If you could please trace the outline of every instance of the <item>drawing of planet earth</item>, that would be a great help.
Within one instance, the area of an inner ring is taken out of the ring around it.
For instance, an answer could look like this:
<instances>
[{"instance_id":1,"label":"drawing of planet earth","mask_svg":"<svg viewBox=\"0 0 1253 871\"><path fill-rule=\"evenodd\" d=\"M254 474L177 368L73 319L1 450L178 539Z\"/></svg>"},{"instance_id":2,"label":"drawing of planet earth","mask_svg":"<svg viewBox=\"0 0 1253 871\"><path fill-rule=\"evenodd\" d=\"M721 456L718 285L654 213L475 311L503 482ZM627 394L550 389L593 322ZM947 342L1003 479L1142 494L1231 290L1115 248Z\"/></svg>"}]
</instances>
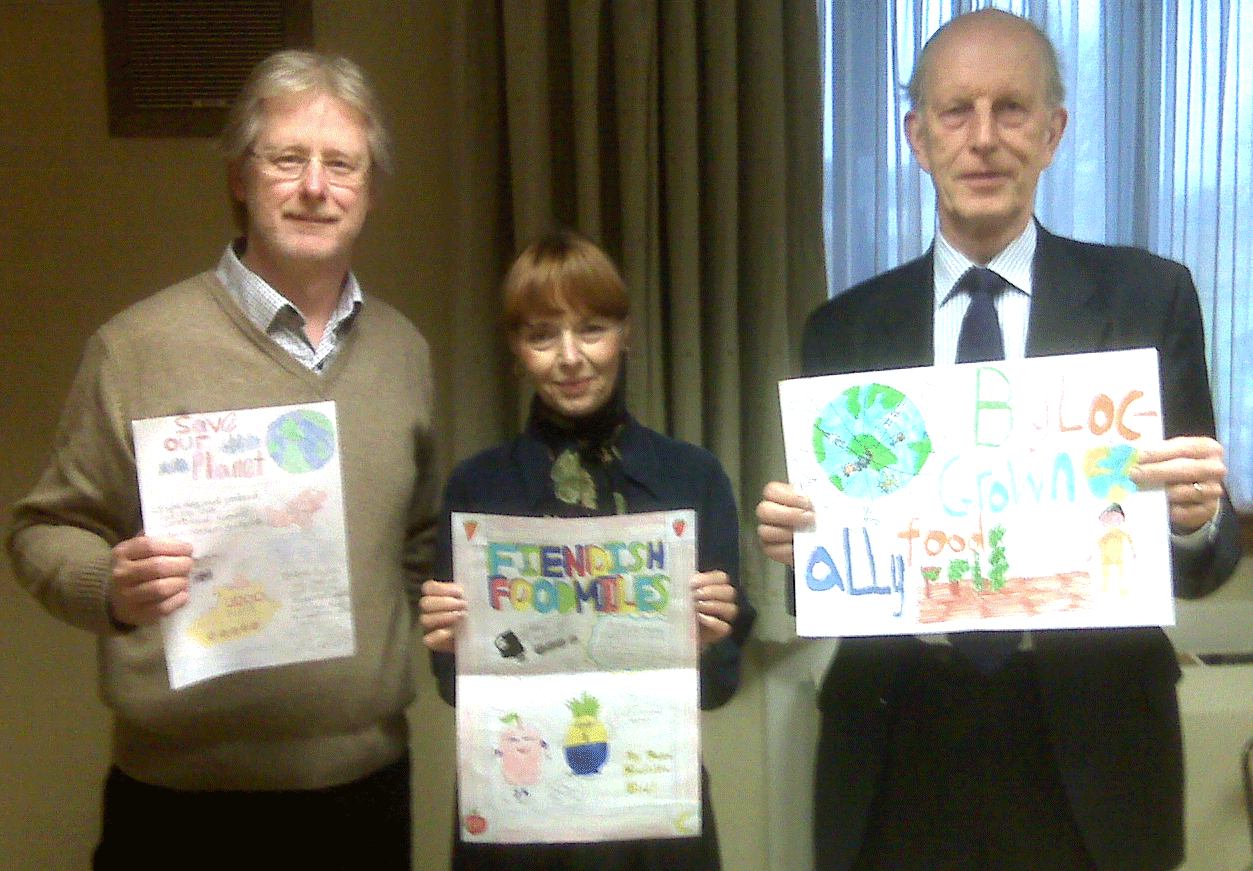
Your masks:
<instances>
[{"instance_id":1,"label":"drawing of planet earth","mask_svg":"<svg viewBox=\"0 0 1253 871\"><path fill-rule=\"evenodd\" d=\"M1095 447L1084 452L1081 462L1081 467L1090 491L1096 497L1104 501L1120 501L1137 490L1136 484L1130 477L1130 472L1137 462L1138 452L1128 444L1115 444L1117 445Z\"/></svg>"},{"instance_id":2,"label":"drawing of planet earth","mask_svg":"<svg viewBox=\"0 0 1253 871\"><path fill-rule=\"evenodd\" d=\"M912 401L899 390L879 383L869 383L847 389L826 406L813 424L813 443L816 460L836 488L853 498L873 500L905 487L922 469L933 448L923 417Z\"/></svg>"},{"instance_id":3,"label":"drawing of planet earth","mask_svg":"<svg viewBox=\"0 0 1253 871\"><path fill-rule=\"evenodd\" d=\"M291 474L299 474L320 469L334 456L336 444L334 428L328 416L311 409L297 409L279 416L268 427L266 444L269 454L280 468Z\"/></svg>"}]
</instances>

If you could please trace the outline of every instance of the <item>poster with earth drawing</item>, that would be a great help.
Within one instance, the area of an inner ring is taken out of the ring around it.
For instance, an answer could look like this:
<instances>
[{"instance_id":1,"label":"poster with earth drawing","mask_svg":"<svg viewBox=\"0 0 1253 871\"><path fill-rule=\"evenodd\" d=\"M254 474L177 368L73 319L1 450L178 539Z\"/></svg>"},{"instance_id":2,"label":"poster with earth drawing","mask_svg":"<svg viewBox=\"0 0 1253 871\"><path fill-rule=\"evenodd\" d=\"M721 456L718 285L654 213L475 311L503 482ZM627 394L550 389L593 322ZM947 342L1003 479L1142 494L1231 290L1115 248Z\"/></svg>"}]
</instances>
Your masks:
<instances>
[{"instance_id":1,"label":"poster with earth drawing","mask_svg":"<svg viewBox=\"0 0 1253 871\"><path fill-rule=\"evenodd\" d=\"M1163 432L1156 350L1146 349L792 379L779 384L789 481L813 499L816 524L795 536L797 628L805 636L846 636L988 630L1168 625L1174 623L1167 504L1163 490L1138 490L1130 475L1140 447L1161 441Z\"/></svg>"},{"instance_id":2,"label":"poster with earth drawing","mask_svg":"<svg viewBox=\"0 0 1253 871\"><path fill-rule=\"evenodd\" d=\"M194 561L188 603L161 621L169 684L174 689L234 672L300 662L325 660L353 655L354 645L342 485L335 402L190 413L132 421L143 524L147 534L181 539L192 544Z\"/></svg>"}]
</instances>

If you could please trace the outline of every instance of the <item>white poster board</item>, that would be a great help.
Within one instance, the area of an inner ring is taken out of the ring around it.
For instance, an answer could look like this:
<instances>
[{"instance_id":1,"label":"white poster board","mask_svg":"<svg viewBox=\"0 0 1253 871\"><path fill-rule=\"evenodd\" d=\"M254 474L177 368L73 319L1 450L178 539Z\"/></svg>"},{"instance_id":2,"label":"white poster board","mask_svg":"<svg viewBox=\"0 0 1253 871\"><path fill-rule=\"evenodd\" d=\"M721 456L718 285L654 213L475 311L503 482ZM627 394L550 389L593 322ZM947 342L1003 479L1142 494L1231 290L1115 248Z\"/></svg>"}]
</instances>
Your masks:
<instances>
[{"instance_id":1,"label":"white poster board","mask_svg":"<svg viewBox=\"0 0 1253 871\"><path fill-rule=\"evenodd\" d=\"M468 614L457 641L457 725L460 823L464 840L504 843L596 841L698 835L701 830L697 649L697 632L689 581L696 568L696 514L688 510L577 519L529 518L453 513L454 577L465 589Z\"/></svg>"},{"instance_id":2,"label":"white poster board","mask_svg":"<svg viewBox=\"0 0 1253 871\"><path fill-rule=\"evenodd\" d=\"M1156 351L1149 349L794 379L779 385L789 480L814 500L816 527L795 536L798 634L806 636L852 636L973 630L1170 625L1173 621L1168 515L1164 491L1138 491L1128 475L1137 458L1136 446L1161 441L1162 425Z\"/></svg>"},{"instance_id":3,"label":"white poster board","mask_svg":"<svg viewBox=\"0 0 1253 871\"><path fill-rule=\"evenodd\" d=\"M353 655L354 649L339 446L334 402L187 414L132 422L144 528L147 535L175 537L192 543L194 562L189 603L161 621L171 688L178 689L195 682L241 670Z\"/></svg>"}]
</instances>

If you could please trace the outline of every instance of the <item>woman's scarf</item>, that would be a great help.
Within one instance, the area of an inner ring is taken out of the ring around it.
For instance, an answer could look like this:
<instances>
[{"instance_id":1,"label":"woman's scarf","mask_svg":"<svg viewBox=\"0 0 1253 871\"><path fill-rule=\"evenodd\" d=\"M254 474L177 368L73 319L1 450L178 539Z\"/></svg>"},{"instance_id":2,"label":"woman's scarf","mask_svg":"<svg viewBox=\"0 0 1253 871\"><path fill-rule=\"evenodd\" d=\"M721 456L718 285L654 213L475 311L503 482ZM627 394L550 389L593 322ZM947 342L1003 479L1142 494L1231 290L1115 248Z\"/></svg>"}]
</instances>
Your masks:
<instances>
[{"instance_id":1,"label":"woman's scarf","mask_svg":"<svg viewBox=\"0 0 1253 871\"><path fill-rule=\"evenodd\" d=\"M629 419L626 409L622 381L620 377L608 402L590 415L574 418L562 415L535 397L531 405L529 425L549 449L552 465L550 472L552 490L543 506L545 513L555 516L609 515L626 513L625 482L617 443Z\"/></svg>"}]
</instances>

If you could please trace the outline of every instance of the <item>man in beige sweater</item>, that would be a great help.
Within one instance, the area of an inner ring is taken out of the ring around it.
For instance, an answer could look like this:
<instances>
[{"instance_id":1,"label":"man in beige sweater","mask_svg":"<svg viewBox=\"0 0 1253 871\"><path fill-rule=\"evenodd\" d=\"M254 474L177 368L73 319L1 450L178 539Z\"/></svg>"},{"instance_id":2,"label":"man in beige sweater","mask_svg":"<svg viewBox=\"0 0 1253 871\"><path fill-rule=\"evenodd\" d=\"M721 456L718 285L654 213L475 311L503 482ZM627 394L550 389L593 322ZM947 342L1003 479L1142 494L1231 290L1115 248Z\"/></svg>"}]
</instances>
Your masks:
<instances>
[{"instance_id":1,"label":"man in beige sweater","mask_svg":"<svg viewBox=\"0 0 1253 871\"><path fill-rule=\"evenodd\" d=\"M90 340L66 403L48 467L30 494L17 504L7 543L17 577L53 615L97 635L102 698L114 713L113 763L105 785L102 836L94 857L95 869L179 867L409 869L410 837L406 709L413 695L409 664L411 608L428 568L436 489L430 465L432 389L428 345L410 321L380 300L364 296L350 270L351 256L380 176L389 170L388 144L373 94L357 66L343 59L287 50L262 62L246 84L223 133L229 185L242 236L227 247L216 267L144 300L111 319ZM241 671L171 690L159 621L187 604L197 555L187 541L143 534L131 423L148 417L333 401L339 431L354 655Z\"/></svg>"}]
</instances>

